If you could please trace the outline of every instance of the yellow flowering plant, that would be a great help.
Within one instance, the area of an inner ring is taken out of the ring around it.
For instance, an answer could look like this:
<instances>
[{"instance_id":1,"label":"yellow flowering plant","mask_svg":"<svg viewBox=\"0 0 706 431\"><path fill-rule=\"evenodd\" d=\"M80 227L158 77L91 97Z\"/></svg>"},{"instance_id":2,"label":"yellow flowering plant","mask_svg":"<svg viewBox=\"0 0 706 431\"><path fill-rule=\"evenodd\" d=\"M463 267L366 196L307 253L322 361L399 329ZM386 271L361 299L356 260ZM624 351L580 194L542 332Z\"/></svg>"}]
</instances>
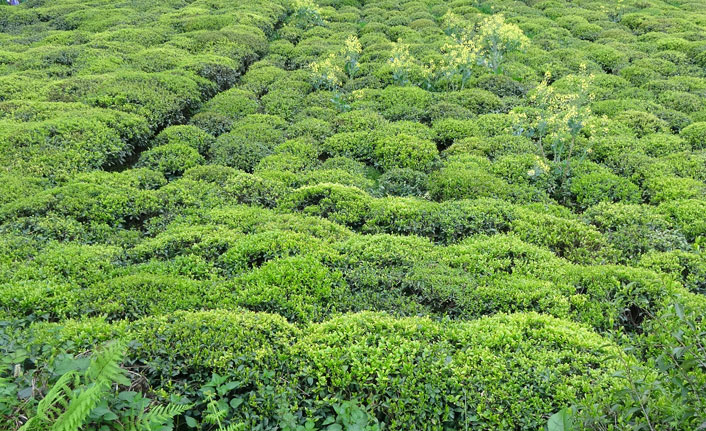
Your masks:
<instances>
[{"instance_id":1,"label":"yellow flowering plant","mask_svg":"<svg viewBox=\"0 0 706 431\"><path fill-rule=\"evenodd\" d=\"M340 64L340 57L335 53L331 53L324 59L320 61L311 63L309 67L312 73L312 84L317 89L323 89L334 90L342 86L342 80L344 73L343 67Z\"/></svg>"},{"instance_id":2,"label":"yellow flowering plant","mask_svg":"<svg viewBox=\"0 0 706 431\"><path fill-rule=\"evenodd\" d=\"M474 38L474 41L480 54L478 58L481 64L491 69L494 73L498 73L505 55L510 52L526 49L529 44L529 40L518 26L510 23L506 23L503 15L497 14L489 17L482 21Z\"/></svg>"},{"instance_id":3,"label":"yellow flowering plant","mask_svg":"<svg viewBox=\"0 0 706 431\"><path fill-rule=\"evenodd\" d=\"M467 32L467 27L466 23L462 17L456 14L449 10L442 16L441 21L442 26L446 34L453 37L458 38L462 35Z\"/></svg>"},{"instance_id":4,"label":"yellow flowering plant","mask_svg":"<svg viewBox=\"0 0 706 431\"><path fill-rule=\"evenodd\" d=\"M620 22L622 17L628 9L628 8L624 0L617 0L607 5L602 4L598 5L598 10L606 14L612 22L616 23Z\"/></svg>"},{"instance_id":5,"label":"yellow flowering plant","mask_svg":"<svg viewBox=\"0 0 706 431\"><path fill-rule=\"evenodd\" d=\"M393 80L396 85L404 86L410 83L411 70L416 66L416 62L410 53L408 45L401 43L396 43L393 49L392 55L388 62L392 70Z\"/></svg>"},{"instance_id":6,"label":"yellow flowering plant","mask_svg":"<svg viewBox=\"0 0 706 431\"><path fill-rule=\"evenodd\" d=\"M344 71L349 78L354 78L360 69L359 62L358 62L362 49L361 45L358 39L355 35L351 35L346 39L342 53L344 60Z\"/></svg>"},{"instance_id":7,"label":"yellow flowering plant","mask_svg":"<svg viewBox=\"0 0 706 431\"><path fill-rule=\"evenodd\" d=\"M525 49L529 44L529 40L518 26L505 22L503 15L493 15L483 20L475 31L467 26L462 17L448 11L442 18L442 25L451 40L441 49L444 56L443 62L425 66L427 76L437 78L437 83L444 82L453 90L459 89L458 82L460 82L460 89L463 89L472 76L473 68L477 65L487 67L498 73L501 69L501 64L505 55L510 52Z\"/></svg>"},{"instance_id":8,"label":"yellow flowering plant","mask_svg":"<svg viewBox=\"0 0 706 431\"><path fill-rule=\"evenodd\" d=\"M352 35L346 39L344 46L340 51L331 53L322 60L309 64L309 68L313 74L313 84L316 89L325 89L334 90L340 88L343 84L343 80L347 77L353 79L360 69L358 61L362 49L359 41L356 36Z\"/></svg>"},{"instance_id":9,"label":"yellow flowering plant","mask_svg":"<svg viewBox=\"0 0 706 431\"><path fill-rule=\"evenodd\" d=\"M576 92L566 93L559 92L549 84L552 75L547 71L544 79L528 97L532 110L530 116L525 112L512 112L514 133L524 135L536 141L540 157L536 166L527 175L534 179L543 172L551 172L555 177L555 187L548 191L561 200L568 188L573 160L576 156L577 141L586 121L591 116L590 103L595 99L590 90L595 75L586 73L586 66L582 65L579 75L572 75L565 78L573 82L570 88L575 88ZM581 154L581 158L585 157L588 149Z\"/></svg>"},{"instance_id":10,"label":"yellow flowering plant","mask_svg":"<svg viewBox=\"0 0 706 431\"><path fill-rule=\"evenodd\" d=\"M466 37L462 37L457 43L450 43L445 45L442 49L444 56L444 63L440 65L443 71L442 75L447 78L452 90L457 90L456 81L460 79L460 89L463 89L472 76L473 68L478 62L479 51L475 41Z\"/></svg>"}]
</instances>

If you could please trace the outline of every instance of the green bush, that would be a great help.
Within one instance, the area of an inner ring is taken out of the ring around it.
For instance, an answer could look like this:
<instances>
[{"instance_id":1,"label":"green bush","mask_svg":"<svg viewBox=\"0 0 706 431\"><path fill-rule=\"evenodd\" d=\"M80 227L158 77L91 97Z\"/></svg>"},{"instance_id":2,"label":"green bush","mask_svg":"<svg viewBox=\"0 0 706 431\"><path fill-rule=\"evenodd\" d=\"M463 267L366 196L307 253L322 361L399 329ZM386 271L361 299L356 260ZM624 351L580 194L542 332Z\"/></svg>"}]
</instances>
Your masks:
<instances>
[{"instance_id":1,"label":"green bush","mask_svg":"<svg viewBox=\"0 0 706 431\"><path fill-rule=\"evenodd\" d=\"M466 89L460 91L447 93L444 95L447 100L455 102L467 109L473 114L476 115L486 114L496 112L502 109L503 104L501 99L490 91L479 89Z\"/></svg>"},{"instance_id":2,"label":"green bush","mask_svg":"<svg viewBox=\"0 0 706 431\"><path fill-rule=\"evenodd\" d=\"M547 190L552 186L554 180L549 172L545 172L541 170L542 160L539 156L532 154L509 154L498 158L493 163L491 167L492 172L506 181L511 184L520 184L531 185ZM467 141L468 145L482 140L473 138ZM451 152L450 148L447 153Z\"/></svg>"},{"instance_id":3,"label":"green bush","mask_svg":"<svg viewBox=\"0 0 706 431\"><path fill-rule=\"evenodd\" d=\"M142 317L163 315L178 310L196 310L214 308L214 302L219 296L211 292L207 284L182 277L158 275L137 272L133 274L112 279L106 282L94 285L85 290L79 303L78 310L89 315L101 315L111 320L124 319L134 320Z\"/></svg>"},{"instance_id":4,"label":"green bush","mask_svg":"<svg viewBox=\"0 0 706 431\"><path fill-rule=\"evenodd\" d=\"M254 141L263 142L271 145L275 145L284 142L288 125L286 121L280 117L272 115L260 114L255 114L245 117L234 124L231 131L241 135L246 138Z\"/></svg>"},{"instance_id":5,"label":"green bush","mask_svg":"<svg viewBox=\"0 0 706 431\"><path fill-rule=\"evenodd\" d=\"M335 222L354 228L362 226L366 218L370 203L372 198L360 189L332 184L318 184L320 185L303 187L293 191L280 203L281 209L289 211L300 211L305 214L325 217Z\"/></svg>"},{"instance_id":6,"label":"green bush","mask_svg":"<svg viewBox=\"0 0 706 431\"><path fill-rule=\"evenodd\" d=\"M307 171L318 165L319 161L308 157L304 154L296 154L289 152L283 152L267 156L260 161L255 168L255 172L261 175L265 172L271 171L274 172L287 172L293 174L292 177L296 177L296 174Z\"/></svg>"},{"instance_id":7,"label":"green bush","mask_svg":"<svg viewBox=\"0 0 706 431\"><path fill-rule=\"evenodd\" d=\"M362 227L362 231L366 233L388 233L402 235L417 235L435 239L439 223L437 214L441 209L437 204L416 198L404 198L388 197L371 201L368 215L365 223Z\"/></svg>"},{"instance_id":8,"label":"green bush","mask_svg":"<svg viewBox=\"0 0 706 431\"><path fill-rule=\"evenodd\" d=\"M653 133L664 132L668 130L667 123L651 113L629 110L614 116L615 120L619 121L631 128L631 129L638 138Z\"/></svg>"},{"instance_id":9,"label":"green bush","mask_svg":"<svg viewBox=\"0 0 706 431\"><path fill-rule=\"evenodd\" d=\"M260 266L274 259L299 255L313 255L319 247L321 253L325 253L320 241L307 234L276 229L277 230L256 233L238 239L219 259L221 266L230 274L238 274Z\"/></svg>"},{"instance_id":10,"label":"green bush","mask_svg":"<svg viewBox=\"0 0 706 431\"><path fill-rule=\"evenodd\" d=\"M117 227L137 222L156 213L158 209L157 200L153 192L141 190L126 186L120 187L74 182L66 185L45 190L39 193L24 198L5 206L0 209L0 220L4 221L26 217L53 215L72 217L79 222L92 223L103 223Z\"/></svg>"},{"instance_id":11,"label":"green bush","mask_svg":"<svg viewBox=\"0 0 706 431\"><path fill-rule=\"evenodd\" d=\"M53 321L79 315L81 310L77 307L75 293L70 284L36 280L25 280L0 284L0 312L5 320L18 319L30 319L34 321Z\"/></svg>"},{"instance_id":12,"label":"green bush","mask_svg":"<svg viewBox=\"0 0 706 431\"><path fill-rule=\"evenodd\" d=\"M120 111L139 115L147 119L152 129L183 122L187 115L195 109L202 99L203 95L202 91L207 90L208 84L194 75L182 74L175 74L168 72L149 73L139 72L117 72L112 74L84 77L72 77L55 83L46 90L48 101L59 102L81 102L95 107L115 109Z\"/></svg>"},{"instance_id":13,"label":"green bush","mask_svg":"<svg viewBox=\"0 0 706 431\"><path fill-rule=\"evenodd\" d=\"M429 116L432 123L445 118L461 120L470 119L473 115L470 111L459 104L445 101L440 101L430 106Z\"/></svg>"},{"instance_id":14,"label":"green bush","mask_svg":"<svg viewBox=\"0 0 706 431\"><path fill-rule=\"evenodd\" d=\"M144 360L152 380L166 386L180 376L188 376L190 382L205 384L213 372L233 370L236 377L244 379L243 385L256 384L262 380L265 370L276 370L280 356L287 352L298 331L281 317L268 314L236 310L231 311L219 310L195 312L177 312L161 316L144 318L129 325L127 336L138 343L131 354L132 358ZM198 338L193 337L193 328L199 328L202 333Z\"/></svg>"},{"instance_id":15,"label":"green bush","mask_svg":"<svg viewBox=\"0 0 706 431\"><path fill-rule=\"evenodd\" d=\"M322 142L329 137L334 134L332 125L328 122L324 120L312 117L306 117L297 121L291 125L287 132L288 136L292 138L304 137L313 139L318 142Z\"/></svg>"},{"instance_id":16,"label":"green bush","mask_svg":"<svg viewBox=\"0 0 706 431\"><path fill-rule=\"evenodd\" d=\"M202 154L206 153L214 141L213 136L194 126L182 125L177 126L170 126L161 131L154 139L154 146L173 144L184 144L192 147Z\"/></svg>"},{"instance_id":17,"label":"green bush","mask_svg":"<svg viewBox=\"0 0 706 431\"><path fill-rule=\"evenodd\" d=\"M249 115L257 113L259 109L259 104L254 94L250 92L235 88L220 93L211 99L201 108L201 112L213 112L222 115L232 122Z\"/></svg>"},{"instance_id":18,"label":"green bush","mask_svg":"<svg viewBox=\"0 0 706 431\"><path fill-rule=\"evenodd\" d=\"M634 85L639 85L644 82L650 81L659 77L659 75L657 72L650 68L632 65L623 68L620 70L619 75Z\"/></svg>"},{"instance_id":19,"label":"green bush","mask_svg":"<svg viewBox=\"0 0 706 431\"><path fill-rule=\"evenodd\" d=\"M278 314L295 323L307 323L321 320L344 305L346 287L340 273L333 272L313 258L296 256L278 259L267 262L260 267L235 279L233 289L234 303L253 311L265 311Z\"/></svg>"},{"instance_id":20,"label":"green bush","mask_svg":"<svg viewBox=\"0 0 706 431\"><path fill-rule=\"evenodd\" d=\"M255 141L240 133L230 132L219 136L212 144L209 151L211 162L222 165L239 169L248 172L252 172L257 164L265 157L271 154L273 150L273 144L270 142L263 142Z\"/></svg>"},{"instance_id":21,"label":"green bush","mask_svg":"<svg viewBox=\"0 0 706 431\"><path fill-rule=\"evenodd\" d=\"M614 258L615 253L604 236L593 227L579 221L548 214L528 210L518 212L511 225L513 233L526 242L548 248L559 256L576 263L586 263L584 264L611 262Z\"/></svg>"},{"instance_id":22,"label":"green bush","mask_svg":"<svg viewBox=\"0 0 706 431\"><path fill-rule=\"evenodd\" d=\"M265 207L274 207L283 195L286 188L282 183L272 179L264 178L259 176L241 172L236 175L229 178L224 185L222 191L224 195L238 203L252 205L257 205Z\"/></svg>"},{"instance_id":23,"label":"green bush","mask_svg":"<svg viewBox=\"0 0 706 431\"><path fill-rule=\"evenodd\" d=\"M381 127L375 133L381 136L395 136L400 134L404 134L431 141L436 140L436 135L432 128L420 123L409 121L396 121L388 123Z\"/></svg>"},{"instance_id":24,"label":"green bush","mask_svg":"<svg viewBox=\"0 0 706 431\"><path fill-rule=\"evenodd\" d=\"M671 223L677 227L686 236L689 241L693 241L698 237L706 234L706 219L704 215L706 208L706 202L702 200L689 199L687 200L679 200L668 202L664 202L658 206L658 212L666 216Z\"/></svg>"},{"instance_id":25,"label":"green bush","mask_svg":"<svg viewBox=\"0 0 706 431\"><path fill-rule=\"evenodd\" d=\"M504 134L488 138L472 137L459 140L445 150L444 154L448 156L467 153L485 156L491 159L495 159L505 155L537 154L538 150L538 146L529 139L523 136L507 135Z\"/></svg>"},{"instance_id":26,"label":"green bush","mask_svg":"<svg viewBox=\"0 0 706 431\"><path fill-rule=\"evenodd\" d=\"M432 198L439 201L485 197L507 198L509 191L509 185L503 180L491 174L490 164L486 159L475 156L465 155L467 156L456 156L447 160L443 167L437 172L430 176L429 194Z\"/></svg>"},{"instance_id":27,"label":"green bush","mask_svg":"<svg viewBox=\"0 0 706 431\"><path fill-rule=\"evenodd\" d=\"M622 252L622 259L634 263L641 255L653 251L667 251L687 248L687 242L685 236L681 233L663 216L656 211L653 207L620 203L616 204L605 202L590 208L583 215L606 236L611 245Z\"/></svg>"},{"instance_id":28,"label":"green bush","mask_svg":"<svg viewBox=\"0 0 706 431\"><path fill-rule=\"evenodd\" d=\"M509 133L513 124L513 120L508 114L501 114L485 114L481 115L475 120L479 135L478 136L492 137Z\"/></svg>"},{"instance_id":29,"label":"green bush","mask_svg":"<svg viewBox=\"0 0 706 431\"><path fill-rule=\"evenodd\" d=\"M368 168L362 163L351 158L342 156L328 158L324 161L321 166L322 169L338 169L342 170L358 175L364 175Z\"/></svg>"},{"instance_id":30,"label":"green bush","mask_svg":"<svg viewBox=\"0 0 706 431\"><path fill-rule=\"evenodd\" d=\"M378 180L379 184L379 193L383 195L406 196L422 196L426 193L428 177L425 173L408 168L399 168L386 171Z\"/></svg>"},{"instance_id":31,"label":"green bush","mask_svg":"<svg viewBox=\"0 0 706 431\"><path fill-rule=\"evenodd\" d=\"M634 184L627 180L609 172L592 172L572 178L570 189L579 207L584 209L601 202L610 202L639 203L641 200L641 193L639 188Z\"/></svg>"},{"instance_id":32,"label":"green bush","mask_svg":"<svg viewBox=\"0 0 706 431\"><path fill-rule=\"evenodd\" d=\"M286 77L287 73L282 69L272 66L261 65L263 66L257 67L253 66L242 78L242 89L252 92L257 96L261 96L265 94L271 85L277 81Z\"/></svg>"},{"instance_id":33,"label":"green bush","mask_svg":"<svg viewBox=\"0 0 706 431\"><path fill-rule=\"evenodd\" d=\"M706 122L696 122L686 127L681 131L680 136L694 149L701 149L706 147Z\"/></svg>"},{"instance_id":34,"label":"green bush","mask_svg":"<svg viewBox=\"0 0 706 431\"><path fill-rule=\"evenodd\" d=\"M660 157L675 153L679 153L690 149L689 143L685 140L677 136L665 133L655 133L643 137L640 141L640 146L646 154L655 157Z\"/></svg>"},{"instance_id":35,"label":"green bush","mask_svg":"<svg viewBox=\"0 0 706 431\"><path fill-rule=\"evenodd\" d=\"M601 337L574 324L534 314L500 315L492 318L449 326L418 318L394 319L385 315L364 313L344 316L313 327L293 348L300 358L298 374L304 394L322 393L324 398L338 394L346 399L362 399L379 420L393 429L427 428L431 429L462 428L467 424L482 429L515 428L540 428L546 421L546 414L585 394L600 394L610 386L610 379L604 378L618 365L607 358L616 352L614 347L607 347ZM523 371L528 364L548 371L552 377L541 381ZM507 384L515 389L506 392Z\"/></svg>"},{"instance_id":36,"label":"green bush","mask_svg":"<svg viewBox=\"0 0 706 431\"><path fill-rule=\"evenodd\" d=\"M370 110L353 110L353 111L341 113L336 116L334 122L337 132L341 133L348 132L370 132L386 124L388 122L378 112Z\"/></svg>"},{"instance_id":37,"label":"green bush","mask_svg":"<svg viewBox=\"0 0 706 431\"><path fill-rule=\"evenodd\" d=\"M562 280L584 295L583 300L574 302L574 312L578 320L585 322L600 331L620 330L626 333L639 333L648 327L649 323L667 304L665 303L679 288L655 272L641 268L606 265L567 267L561 274Z\"/></svg>"},{"instance_id":38,"label":"green bush","mask_svg":"<svg viewBox=\"0 0 706 431\"><path fill-rule=\"evenodd\" d=\"M374 152L375 135L366 131L362 132L344 132L335 134L324 141L322 147L324 151L332 156L342 156L351 158L359 161L366 162L372 160Z\"/></svg>"},{"instance_id":39,"label":"green bush","mask_svg":"<svg viewBox=\"0 0 706 431\"><path fill-rule=\"evenodd\" d=\"M294 118L298 113L300 108L304 103L304 96L300 91L289 89L285 89L283 90L273 90L262 96L261 100L265 113L279 116L285 119L290 120Z\"/></svg>"},{"instance_id":40,"label":"green bush","mask_svg":"<svg viewBox=\"0 0 706 431\"><path fill-rule=\"evenodd\" d=\"M232 125L232 121L226 116L216 112L208 111L200 112L191 117L188 124L197 127L209 134L213 136L218 136L229 131Z\"/></svg>"},{"instance_id":41,"label":"green bush","mask_svg":"<svg viewBox=\"0 0 706 431\"><path fill-rule=\"evenodd\" d=\"M463 120L448 118L435 121L432 127L442 147L446 148L457 140L481 135L478 126L474 120Z\"/></svg>"},{"instance_id":42,"label":"green bush","mask_svg":"<svg viewBox=\"0 0 706 431\"><path fill-rule=\"evenodd\" d=\"M173 143L155 147L142 153L137 164L138 167L145 167L162 173L166 178L173 178L181 175L186 170L204 163L205 159L200 155L197 149L185 143Z\"/></svg>"},{"instance_id":43,"label":"green bush","mask_svg":"<svg viewBox=\"0 0 706 431\"><path fill-rule=\"evenodd\" d=\"M679 91L665 91L659 94L658 99L661 104L668 108L674 109L688 114L700 110L703 104L703 99L700 97L687 92Z\"/></svg>"},{"instance_id":44,"label":"green bush","mask_svg":"<svg viewBox=\"0 0 706 431\"><path fill-rule=\"evenodd\" d=\"M198 226L185 226L176 224L168 227L153 238L146 239L129 251L130 259L136 262L146 262L152 259L170 260L185 254L193 254L213 261L239 240L241 236L239 232L214 225L205 224Z\"/></svg>"},{"instance_id":45,"label":"green bush","mask_svg":"<svg viewBox=\"0 0 706 431\"><path fill-rule=\"evenodd\" d=\"M369 101L375 104L379 111L386 119L394 121L404 120L415 121L423 121L428 119L429 110L433 100L432 95L428 92L416 87L401 87L391 86L379 91L367 91L361 95L360 102Z\"/></svg>"},{"instance_id":46,"label":"green bush","mask_svg":"<svg viewBox=\"0 0 706 431\"><path fill-rule=\"evenodd\" d=\"M590 48L589 58L597 63L608 73L614 73L619 71L623 67L627 65L628 60L625 54L619 50L607 45L602 46L595 46Z\"/></svg>"},{"instance_id":47,"label":"green bush","mask_svg":"<svg viewBox=\"0 0 706 431\"><path fill-rule=\"evenodd\" d=\"M361 174L353 173L344 169L328 169L320 168L306 172L300 183L303 185L313 185L325 183L330 183L356 187L362 190L372 190L374 186L375 182Z\"/></svg>"},{"instance_id":48,"label":"green bush","mask_svg":"<svg viewBox=\"0 0 706 431\"><path fill-rule=\"evenodd\" d=\"M383 138L375 143L374 158L375 164L384 171L397 168L408 168L420 171L429 171L432 167L438 157L438 151L434 142L402 133Z\"/></svg>"},{"instance_id":49,"label":"green bush","mask_svg":"<svg viewBox=\"0 0 706 431\"><path fill-rule=\"evenodd\" d=\"M0 174L0 187L3 191L3 193L0 197L0 206L7 204L30 195L32 195L40 191L50 184L47 181L40 178L27 176L22 176L7 174Z\"/></svg>"},{"instance_id":50,"label":"green bush","mask_svg":"<svg viewBox=\"0 0 706 431\"><path fill-rule=\"evenodd\" d=\"M656 204L673 201L688 199L703 199L706 193L706 185L701 181L690 178L682 178L674 176L658 176L660 177L651 178L646 181L645 186L646 191L650 198L650 202Z\"/></svg>"},{"instance_id":51,"label":"green bush","mask_svg":"<svg viewBox=\"0 0 706 431\"><path fill-rule=\"evenodd\" d=\"M526 94L527 90L526 86L510 77L505 75L495 75L491 74L489 75L483 75L475 81L475 85L479 88L490 92L500 97L517 96L523 96Z\"/></svg>"},{"instance_id":52,"label":"green bush","mask_svg":"<svg viewBox=\"0 0 706 431\"><path fill-rule=\"evenodd\" d=\"M484 235L470 236L456 245L450 247L445 259L451 267L457 267L467 272L474 273L483 278L496 278L511 275L522 276L555 281L562 281L556 279L567 263L564 259L560 259L553 253L545 248L522 241L517 235L506 234L488 236Z\"/></svg>"},{"instance_id":53,"label":"green bush","mask_svg":"<svg viewBox=\"0 0 706 431\"><path fill-rule=\"evenodd\" d=\"M146 121L138 116L125 114L107 109L94 109L72 103L42 103L4 102L0 108L0 148L4 151L1 159L8 168L17 168L31 174L48 177L56 177L68 172L72 173L105 167L110 167L122 164L132 152L134 147L145 144L150 132Z\"/></svg>"}]
</instances>

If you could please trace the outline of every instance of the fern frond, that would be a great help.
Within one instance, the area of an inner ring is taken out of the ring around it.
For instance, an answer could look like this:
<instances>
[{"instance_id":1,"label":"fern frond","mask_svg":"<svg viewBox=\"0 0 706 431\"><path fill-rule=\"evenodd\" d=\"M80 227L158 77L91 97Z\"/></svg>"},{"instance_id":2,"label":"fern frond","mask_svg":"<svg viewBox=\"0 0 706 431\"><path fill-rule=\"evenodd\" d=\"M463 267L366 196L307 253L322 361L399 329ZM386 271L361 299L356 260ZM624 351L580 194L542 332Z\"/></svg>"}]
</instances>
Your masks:
<instances>
[{"instance_id":1,"label":"fern frond","mask_svg":"<svg viewBox=\"0 0 706 431\"><path fill-rule=\"evenodd\" d=\"M120 342L112 342L106 346L102 352L94 357L86 373L86 377L91 381L96 383L101 382L116 383L124 385L129 385L130 381L125 375L125 371L120 366L125 357L125 346Z\"/></svg>"},{"instance_id":2,"label":"fern frond","mask_svg":"<svg viewBox=\"0 0 706 431\"><path fill-rule=\"evenodd\" d=\"M230 424L228 427L222 428L224 427L219 428L219 431L241 431L245 429L244 424L240 423L232 423L234 424Z\"/></svg>"},{"instance_id":3,"label":"fern frond","mask_svg":"<svg viewBox=\"0 0 706 431\"><path fill-rule=\"evenodd\" d=\"M59 416L51 428L51 431L77 431L82 426L92 410L99 404L102 398L110 387L110 383L97 383L84 390L69 404L64 413Z\"/></svg>"},{"instance_id":4,"label":"fern frond","mask_svg":"<svg viewBox=\"0 0 706 431\"><path fill-rule=\"evenodd\" d=\"M141 418L138 427L141 430L150 430L153 428L149 425L164 425L169 420L185 412L193 406L189 405L169 404L167 405L159 405L152 408L145 414Z\"/></svg>"},{"instance_id":5,"label":"fern frond","mask_svg":"<svg viewBox=\"0 0 706 431\"><path fill-rule=\"evenodd\" d=\"M130 382L120 364L125 358L125 349L123 343L115 342L106 346L100 353L95 355L83 377L85 385L81 386L81 376L75 371L71 371L61 376L38 405L36 415L21 427L20 431L28 431L35 429L58 431L77 431L83 425L90 413L99 403L110 389L114 382L129 386Z\"/></svg>"},{"instance_id":6,"label":"fern frond","mask_svg":"<svg viewBox=\"0 0 706 431\"><path fill-rule=\"evenodd\" d=\"M211 410L203 416L205 422L212 424L219 424L226 418L228 411L219 409Z\"/></svg>"},{"instance_id":7,"label":"fern frond","mask_svg":"<svg viewBox=\"0 0 706 431\"><path fill-rule=\"evenodd\" d=\"M70 371L60 377L48 392L44 398L38 404L35 416L21 427L18 431L29 431L39 424L43 423L50 424L59 417L65 406L68 406L75 397L73 388L78 386L80 382L79 376L76 371Z\"/></svg>"}]
</instances>

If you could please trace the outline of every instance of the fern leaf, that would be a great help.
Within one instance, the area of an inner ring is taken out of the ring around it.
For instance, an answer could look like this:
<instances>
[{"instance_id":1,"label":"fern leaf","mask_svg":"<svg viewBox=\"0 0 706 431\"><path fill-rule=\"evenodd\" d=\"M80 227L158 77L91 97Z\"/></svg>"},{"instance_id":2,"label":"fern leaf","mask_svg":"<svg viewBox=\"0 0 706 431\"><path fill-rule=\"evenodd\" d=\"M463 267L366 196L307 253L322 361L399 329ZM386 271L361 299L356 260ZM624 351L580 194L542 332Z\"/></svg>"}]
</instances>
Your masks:
<instances>
[{"instance_id":1,"label":"fern leaf","mask_svg":"<svg viewBox=\"0 0 706 431\"><path fill-rule=\"evenodd\" d=\"M84 386L79 389L82 380L76 371L71 371L61 376L38 405L36 415L21 427L20 431L29 431L36 428L54 431L77 431L83 425L90 413L98 404L110 389L113 383L128 385L130 382L120 364L124 359L125 355L123 343L115 342L107 345L99 354L94 356L88 369L84 375Z\"/></svg>"},{"instance_id":2,"label":"fern leaf","mask_svg":"<svg viewBox=\"0 0 706 431\"><path fill-rule=\"evenodd\" d=\"M114 342L107 345L101 353L95 356L86 372L86 376L90 381L98 383L99 382L118 383L124 385L130 385L129 379L125 376L125 372L120 366L125 357L125 349L123 343L119 342Z\"/></svg>"},{"instance_id":3,"label":"fern leaf","mask_svg":"<svg viewBox=\"0 0 706 431\"><path fill-rule=\"evenodd\" d=\"M50 431L77 431L85 422L90 413L100 402L109 387L109 384L94 384L81 392L69 405L63 414L56 419Z\"/></svg>"},{"instance_id":4,"label":"fern leaf","mask_svg":"<svg viewBox=\"0 0 706 431\"><path fill-rule=\"evenodd\" d=\"M61 407L68 405L74 397L74 386L78 386L79 382L79 374L75 371L70 371L60 377L37 406L37 410L35 416L21 427L18 431L28 431L43 423L50 424L58 417L63 409Z\"/></svg>"},{"instance_id":5,"label":"fern leaf","mask_svg":"<svg viewBox=\"0 0 706 431\"><path fill-rule=\"evenodd\" d=\"M240 423L235 423L231 424L227 427L223 428L222 426L219 430L220 431L241 431L246 428L244 428L244 424Z\"/></svg>"},{"instance_id":6,"label":"fern leaf","mask_svg":"<svg viewBox=\"0 0 706 431\"><path fill-rule=\"evenodd\" d=\"M140 430L149 430L153 428L149 425L164 425L169 420L185 412L193 406L189 405L167 404L169 405L159 405L152 408L144 415L142 417L138 426Z\"/></svg>"},{"instance_id":7,"label":"fern leaf","mask_svg":"<svg viewBox=\"0 0 706 431\"><path fill-rule=\"evenodd\" d=\"M115 342L107 345L100 353L95 355L85 374L87 387L79 392L68 404L63 403L64 411L56 420L50 430L54 431L76 431L82 426L92 410L96 407L109 390L113 383L128 384L130 383L120 365L125 356L123 343Z\"/></svg>"}]
</instances>

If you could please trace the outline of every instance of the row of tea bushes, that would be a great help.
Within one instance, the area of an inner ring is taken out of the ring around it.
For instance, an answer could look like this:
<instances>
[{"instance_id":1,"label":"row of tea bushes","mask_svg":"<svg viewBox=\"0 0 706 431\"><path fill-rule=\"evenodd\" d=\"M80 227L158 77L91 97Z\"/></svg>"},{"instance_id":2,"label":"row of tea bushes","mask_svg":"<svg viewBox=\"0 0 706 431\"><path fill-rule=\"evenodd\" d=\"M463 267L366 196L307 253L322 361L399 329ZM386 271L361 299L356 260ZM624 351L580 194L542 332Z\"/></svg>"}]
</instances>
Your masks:
<instances>
[{"instance_id":1,"label":"row of tea bushes","mask_svg":"<svg viewBox=\"0 0 706 431\"><path fill-rule=\"evenodd\" d=\"M503 315L471 322L442 323L423 318L397 319L383 314L367 313L349 314L300 329L289 324L279 316L262 313L217 310L200 312L181 312L109 326L99 320L68 322L63 326L44 324L34 326L35 342L58 346L68 342L76 349L93 345L108 337L122 337L135 340L131 356L143 365L146 376L163 387L183 388L207 383L211 372L225 373L238 382L220 395L243 400L228 414L228 419L248 426L280 420L287 412L301 418L315 418L341 400L355 399L370 405L370 413L389 429L438 429L472 427L476 429L537 428L546 422L546 414L583 395L600 399L616 381L610 374L617 368L616 347L597 335L573 323L532 313ZM525 371L530 367L543 375L543 379Z\"/></svg>"}]
</instances>

